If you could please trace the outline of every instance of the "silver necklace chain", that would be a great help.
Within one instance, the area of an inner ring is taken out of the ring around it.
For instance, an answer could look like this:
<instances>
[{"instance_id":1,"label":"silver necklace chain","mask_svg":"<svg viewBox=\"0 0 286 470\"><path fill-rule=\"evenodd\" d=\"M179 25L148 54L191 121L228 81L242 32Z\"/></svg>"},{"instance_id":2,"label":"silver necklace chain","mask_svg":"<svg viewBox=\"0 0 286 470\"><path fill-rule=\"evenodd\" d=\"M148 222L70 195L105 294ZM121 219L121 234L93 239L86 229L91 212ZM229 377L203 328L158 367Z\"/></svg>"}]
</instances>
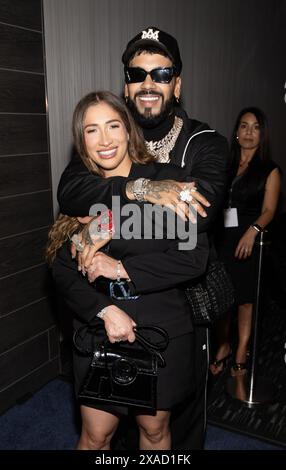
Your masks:
<instances>
[{"instance_id":1,"label":"silver necklace chain","mask_svg":"<svg viewBox=\"0 0 286 470\"><path fill-rule=\"evenodd\" d=\"M163 163L167 163L171 160L169 154L174 147L175 143L183 126L183 120L175 115L175 118L173 126L166 136L162 139L157 141L145 141L149 153L155 156L157 162Z\"/></svg>"}]
</instances>

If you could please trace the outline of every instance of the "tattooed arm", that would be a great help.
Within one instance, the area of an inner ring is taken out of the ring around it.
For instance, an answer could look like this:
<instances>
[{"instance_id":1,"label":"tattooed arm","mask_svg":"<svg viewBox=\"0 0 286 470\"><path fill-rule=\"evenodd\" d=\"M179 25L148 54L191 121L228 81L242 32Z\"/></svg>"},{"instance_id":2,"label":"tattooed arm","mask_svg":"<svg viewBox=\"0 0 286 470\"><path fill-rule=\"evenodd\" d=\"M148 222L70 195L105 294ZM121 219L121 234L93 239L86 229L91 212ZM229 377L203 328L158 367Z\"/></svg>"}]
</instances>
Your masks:
<instances>
[{"instance_id":1,"label":"tattooed arm","mask_svg":"<svg viewBox=\"0 0 286 470\"><path fill-rule=\"evenodd\" d=\"M207 215L202 205L208 207L209 204L205 197L200 194L196 189L194 182L188 183L184 183L172 180L166 180L156 181L148 180L145 191L144 200L153 204L159 204L163 206L168 207L184 218L184 216L191 217L192 220L192 212L189 212L189 205L191 205L194 211L198 212L202 217L206 217ZM181 191L187 188L192 190L192 200L188 204L181 201L179 196ZM134 193L134 187L135 181L128 181L126 185L126 195L129 200L135 200Z\"/></svg>"}]
</instances>

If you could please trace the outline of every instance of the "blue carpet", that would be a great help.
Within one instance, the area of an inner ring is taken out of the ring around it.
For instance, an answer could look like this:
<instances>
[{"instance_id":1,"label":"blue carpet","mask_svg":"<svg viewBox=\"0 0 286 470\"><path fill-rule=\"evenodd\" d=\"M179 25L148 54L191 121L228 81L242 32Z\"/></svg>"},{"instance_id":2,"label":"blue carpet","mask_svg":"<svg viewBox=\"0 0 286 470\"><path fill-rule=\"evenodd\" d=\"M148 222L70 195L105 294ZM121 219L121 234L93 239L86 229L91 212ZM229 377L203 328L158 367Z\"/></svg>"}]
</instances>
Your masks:
<instances>
[{"instance_id":1,"label":"blue carpet","mask_svg":"<svg viewBox=\"0 0 286 470\"><path fill-rule=\"evenodd\" d=\"M73 388L71 383L57 379L50 382L26 402L15 406L7 411L4 415L0 416L0 450L67 450L74 449L79 435L78 414L74 403ZM278 450L279 447L245 436L212 426L208 426L205 449L210 450Z\"/></svg>"}]
</instances>

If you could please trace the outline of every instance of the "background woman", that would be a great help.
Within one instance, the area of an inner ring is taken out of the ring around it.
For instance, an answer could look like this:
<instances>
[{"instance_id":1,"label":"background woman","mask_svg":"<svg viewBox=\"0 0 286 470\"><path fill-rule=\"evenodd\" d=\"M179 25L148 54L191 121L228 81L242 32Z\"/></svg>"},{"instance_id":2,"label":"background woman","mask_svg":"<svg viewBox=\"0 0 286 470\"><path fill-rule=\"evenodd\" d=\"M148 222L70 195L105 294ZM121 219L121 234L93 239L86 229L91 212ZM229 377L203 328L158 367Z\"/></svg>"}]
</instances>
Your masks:
<instances>
[{"instance_id":1,"label":"background woman","mask_svg":"<svg viewBox=\"0 0 286 470\"><path fill-rule=\"evenodd\" d=\"M91 286L78 270L76 261L71 259L68 245L62 243L77 230L77 219L64 217L52 228L48 250L48 259L53 262L53 274L60 291L76 315L74 327L91 320L103 321L109 341L134 341L134 326L142 324L154 324L162 327L169 333L170 343L164 354L167 366L159 370L157 396L157 413L153 416L138 411L136 418L139 428L141 449L171 449L169 421L171 409L191 394L193 384L193 336L189 307L181 283L198 276L204 272L208 256L207 234L199 234L195 250L178 250L179 239L144 239L144 221L142 217L141 237L130 239L112 239L108 247L108 254L101 252L96 254L92 269L96 269L97 277L104 277L107 283L112 279L126 279L130 293L128 300L112 298L96 284ZM74 143L86 166L106 178L116 176L128 176L132 178L173 179L184 180L185 174L176 167L152 163L153 159L146 151L143 140L126 106L118 97L108 92L90 93L79 102L74 112L73 123ZM78 449L108 449L119 422L121 409L96 406L81 406L82 428ZM74 369L76 389L77 391L88 370L90 359L80 356L74 352ZM127 203L123 195L121 204Z\"/></svg>"},{"instance_id":2,"label":"background woman","mask_svg":"<svg viewBox=\"0 0 286 470\"><path fill-rule=\"evenodd\" d=\"M246 370L248 344L251 332L252 313L254 297L256 260L254 249L255 240L258 235L273 219L278 203L280 188L280 176L278 167L270 158L268 123L264 113L256 107L250 107L241 110L237 118L234 128L231 141L231 150L233 165L233 178L229 192L228 207L225 213L225 225L218 237L218 250L220 258L226 263L235 286L238 309L238 343L231 371L232 375L244 374ZM229 337L231 318L230 313L226 319L219 322L217 326L218 346L215 358L210 367L211 372L215 375L222 371L230 357L231 350Z\"/></svg>"}]
</instances>

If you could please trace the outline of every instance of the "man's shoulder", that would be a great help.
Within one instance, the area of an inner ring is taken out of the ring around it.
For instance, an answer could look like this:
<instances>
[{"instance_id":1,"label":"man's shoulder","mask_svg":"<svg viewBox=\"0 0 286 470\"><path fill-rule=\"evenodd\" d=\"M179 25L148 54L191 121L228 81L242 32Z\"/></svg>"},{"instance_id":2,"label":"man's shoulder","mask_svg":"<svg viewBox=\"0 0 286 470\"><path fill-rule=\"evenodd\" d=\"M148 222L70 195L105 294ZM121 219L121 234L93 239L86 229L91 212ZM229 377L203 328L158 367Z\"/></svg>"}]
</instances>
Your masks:
<instances>
[{"instance_id":1,"label":"man's shoulder","mask_svg":"<svg viewBox=\"0 0 286 470\"><path fill-rule=\"evenodd\" d=\"M209 124L198 120L193 118L190 118L186 112L186 111L179 107L176 111L176 115L183 119L183 131L187 139L192 137L196 137L207 138L207 140L215 138L216 139L220 139L227 142L226 138L221 134L214 128L209 126Z\"/></svg>"}]
</instances>

